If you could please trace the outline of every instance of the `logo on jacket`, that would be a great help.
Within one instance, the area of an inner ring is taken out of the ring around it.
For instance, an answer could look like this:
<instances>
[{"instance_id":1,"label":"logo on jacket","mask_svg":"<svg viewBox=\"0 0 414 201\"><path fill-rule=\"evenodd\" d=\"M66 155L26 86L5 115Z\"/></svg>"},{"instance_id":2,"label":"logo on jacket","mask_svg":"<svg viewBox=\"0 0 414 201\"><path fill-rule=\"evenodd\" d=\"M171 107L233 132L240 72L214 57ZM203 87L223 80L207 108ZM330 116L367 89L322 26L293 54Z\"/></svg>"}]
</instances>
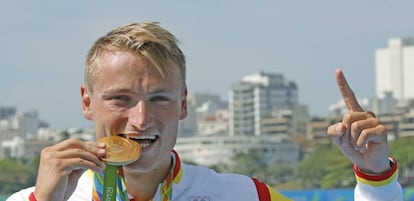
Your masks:
<instances>
[{"instance_id":1,"label":"logo on jacket","mask_svg":"<svg viewBox=\"0 0 414 201\"><path fill-rule=\"evenodd\" d=\"M189 199L189 201L211 201L211 199L207 196L191 196Z\"/></svg>"}]
</instances>

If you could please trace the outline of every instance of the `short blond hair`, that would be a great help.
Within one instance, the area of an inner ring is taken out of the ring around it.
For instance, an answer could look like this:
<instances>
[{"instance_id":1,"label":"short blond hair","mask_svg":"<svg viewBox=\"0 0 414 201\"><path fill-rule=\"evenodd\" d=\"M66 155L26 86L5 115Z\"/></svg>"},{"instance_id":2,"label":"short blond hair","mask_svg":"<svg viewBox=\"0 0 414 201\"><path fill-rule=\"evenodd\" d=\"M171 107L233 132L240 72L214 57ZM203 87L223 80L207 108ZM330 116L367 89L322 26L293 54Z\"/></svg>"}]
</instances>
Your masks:
<instances>
[{"instance_id":1,"label":"short blond hair","mask_svg":"<svg viewBox=\"0 0 414 201\"><path fill-rule=\"evenodd\" d=\"M172 63L179 67L180 73L183 86L185 86L185 76L186 72L185 61L185 56L177 44L178 42L177 38L171 33L162 27L156 22L151 22L147 23L135 23L122 26L115 29L97 40L89 50L85 64L85 84L89 91L92 92L94 82L98 73L98 68L102 55L107 52L120 51L125 51L135 53L141 55L147 59L160 73L163 77L167 74Z\"/></svg>"}]
</instances>

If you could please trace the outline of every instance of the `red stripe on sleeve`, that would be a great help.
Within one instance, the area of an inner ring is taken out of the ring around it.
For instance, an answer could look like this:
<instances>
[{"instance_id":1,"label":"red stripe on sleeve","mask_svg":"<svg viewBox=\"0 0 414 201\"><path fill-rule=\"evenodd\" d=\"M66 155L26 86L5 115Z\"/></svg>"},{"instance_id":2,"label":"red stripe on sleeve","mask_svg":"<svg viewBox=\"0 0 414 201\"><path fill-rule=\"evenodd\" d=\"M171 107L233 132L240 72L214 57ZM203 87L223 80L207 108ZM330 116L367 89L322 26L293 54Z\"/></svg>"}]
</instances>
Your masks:
<instances>
[{"instance_id":1,"label":"red stripe on sleeve","mask_svg":"<svg viewBox=\"0 0 414 201\"><path fill-rule=\"evenodd\" d=\"M258 193L259 201L271 201L271 199L270 195L269 190L266 184L262 182L255 178L252 178L252 179L254 182Z\"/></svg>"},{"instance_id":2,"label":"red stripe on sleeve","mask_svg":"<svg viewBox=\"0 0 414 201\"><path fill-rule=\"evenodd\" d=\"M35 196L33 191L29 196L29 201L37 201L36 197Z\"/></svg>"}]
</instances>

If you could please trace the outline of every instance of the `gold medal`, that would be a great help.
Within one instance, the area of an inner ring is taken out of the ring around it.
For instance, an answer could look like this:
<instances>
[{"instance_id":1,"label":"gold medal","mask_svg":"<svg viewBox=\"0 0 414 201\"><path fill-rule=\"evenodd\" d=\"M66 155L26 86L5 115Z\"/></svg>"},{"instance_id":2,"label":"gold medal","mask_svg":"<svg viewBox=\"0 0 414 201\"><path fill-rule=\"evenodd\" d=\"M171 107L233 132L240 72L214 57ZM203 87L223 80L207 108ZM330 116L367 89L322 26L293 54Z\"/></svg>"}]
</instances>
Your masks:
<instances>
[{"instance_id":1,"label":"gold medal","mask_svg":"<svg viewBox=\"0 0 414 201\"><path fill-rule=\"evenodd\" d=\"M129 164L135 161L139 158L141 153L141 149L140 145L136 141L128 139L118 136L109 136L98 139L97 141L105 144L106 151L106 155L102 160L106 162L108 163L106 164L120 166Z\"/></svg>"}]
</instances>

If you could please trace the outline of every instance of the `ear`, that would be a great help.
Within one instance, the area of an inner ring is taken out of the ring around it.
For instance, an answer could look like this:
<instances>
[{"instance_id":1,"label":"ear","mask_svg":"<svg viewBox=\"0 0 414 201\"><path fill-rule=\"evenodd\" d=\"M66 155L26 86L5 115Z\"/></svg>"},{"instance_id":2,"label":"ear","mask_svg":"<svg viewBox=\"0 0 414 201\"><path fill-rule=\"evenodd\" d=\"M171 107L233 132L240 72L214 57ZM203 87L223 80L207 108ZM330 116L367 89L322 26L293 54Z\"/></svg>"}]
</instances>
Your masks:
<instances>
[{"instance_id":1,"label":"ear","mask_svg":"<svg viewBox=\"0 0 414 201\"><path fill-rule=\"evenodd\" d=\"M85 118L92 121L93 117L91 109L91 98L87 91L86 86L84 85L82 85L80 89L81 94L82 112Z\"/></svg>"},{"instance_id":2,"label":"ear","mask_svg":"<svg viewBox=\"0 0 414 201\"><path fill-rule=\"evenodd\" d=\"M180 120L185 119L187 115L187 87L185 86L183 90L183 93L181 99L181 107Z\"/></svg>"}]
</instances>

